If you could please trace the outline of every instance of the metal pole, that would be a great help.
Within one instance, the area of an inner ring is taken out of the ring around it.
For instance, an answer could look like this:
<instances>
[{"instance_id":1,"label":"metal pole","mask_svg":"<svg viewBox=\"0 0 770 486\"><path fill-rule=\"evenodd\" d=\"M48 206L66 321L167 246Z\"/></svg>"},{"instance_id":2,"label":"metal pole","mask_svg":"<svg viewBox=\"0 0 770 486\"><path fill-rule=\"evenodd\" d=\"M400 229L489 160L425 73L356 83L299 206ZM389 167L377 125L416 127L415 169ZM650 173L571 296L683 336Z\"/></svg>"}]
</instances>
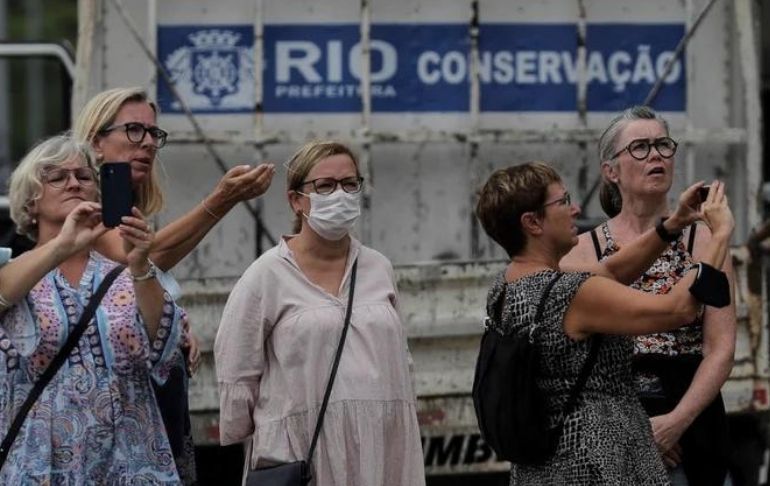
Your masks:
<instances>
[{"instance_id":1,"label":"metal pole","mask_svg":"<svg viewBox=\"0 0 770 486\"><path fill-rule=\"evenodd\" d=\"M578 0L577 45L577 105L579 124L582 129L587 129L587 47L587 13L584 0ZM583 199L581 206L584 210L583 217L590 216L585 210L590 199L598 186L598 181L589 189L588 184L589 161L588 150L588 144L586 140L579 140L578 145L578 151L580 155L581 164L578 173L578 187Z\"/></svg>"},{"instance_id":2,"label":"metal pole","mask_svg":"<svg viewBox=\"0 0 770 486\"><path fill-rule=\"evenodd\" d=\"M480 120L480 65L479 42L480 32L479 9L479 0L472 0L471 5L471 16L469 26L470 48L470 80L469 105L471 125L467 141L469 152L468 166L471 186L469 205L473 207L475 202L474 189L480 185L482 177L479 156L478 158L479 144L478 136ZM470 254L472 259L480 259L484 254L481 243L481 232L477 218L470 213Z\"/></svg>"},{"instance_id":3,"label":"metal pole","mask_svg":"<svg viewBox=\"0 0 770 486\"><path fill-rule=\"evenodd\" d=\"M364 215L360 229L360 236L362 241L367 244L371 243L371 198L374 173L372 166L370 131L371 127L371 61L370 50L371 8L369 0L361 0L360 40L361 46L361 77L360 81L362 109L361 116L362 125L359 133L362 144L360 158L360 171L367 182L364 186L362 210Z\"/></svg>"},{"instance_id":4,"label":"metal pole","mask_svg":"<svg viewBox=\"0 0 770 486\"><path fill-rule=\"evenodd\" d=\"M26 81L25 85L26 105L26 114L27 120L26 127L28 144L43 137L46 94L44 84L44 62L38 59L30 59L25 66ZM41 0L29 0L23 3L26 16L25 33L28 40L38 40L42 38L43 20L43 9Z\"/></svg>"},{"instance_id":5,"label":"metal pole","mask_svg":"<svg viewBox=\"0 0 770 486\"><path fill-rule=\"evenodd\" d=\"M261 141L263 137L263 71L262 67L264 62L264 22L263 15L264 11L263 0L257 0L254 24L254 76L255 80L254 137L255 141ZM263 251L262 239L264 237L262 224L256 224L262 217L264 204L262 199L258 198L255 203L255 209L259 219L255 219L255 257L259 257ZM258 163L266 158L264 144L258 142L255 147L255 163Z\"/></svg>"},{"instance_id":6,"label":"metal pole","mask_svg":"<svg viewBox=\"0 0 770 486\"><path fill-rule=\"evenodd\" d=\"M711 8L713 7L717 0L710 0L708 3L689 27L687 32L680 41L675 50L673 56L669 59L664 68L663 73L657 80L655 84L646 97L643 104L649 106L655 99L662 86L663 82L670 72L678 58L680 57L683 51ZM692 5L688 3L688 14L687 19L689 23L691 17L689 14Z\"/></svg>"},{"instance_id":7,"label":"metal pole","mask_svg":"<svg viewBox=\"0 0 770 486\"><path fill-rule=\"evenodd\" d=\"M7 181L12 169L12 164L10 150L11 135L9 122L10 106L10 89L8 75L8 62L0 59L0 180ZM0 0L0 39L7 39L7 0Z\"/></svg>"}]
</instances>

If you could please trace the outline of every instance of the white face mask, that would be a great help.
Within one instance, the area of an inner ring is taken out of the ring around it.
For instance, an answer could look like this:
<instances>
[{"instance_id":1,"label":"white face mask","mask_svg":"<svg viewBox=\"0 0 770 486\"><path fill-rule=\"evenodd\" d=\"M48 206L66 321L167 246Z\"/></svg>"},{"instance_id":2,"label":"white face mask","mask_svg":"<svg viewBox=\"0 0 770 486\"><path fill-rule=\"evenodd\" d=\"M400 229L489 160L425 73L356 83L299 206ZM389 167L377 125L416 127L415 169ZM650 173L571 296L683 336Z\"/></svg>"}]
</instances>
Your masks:
<instances>
[{"instance_id":1,"label":"white face mask","mask_svg":"<svg viewBox=\"0 0 770 486\"><path fill-rule=\"evenodd\" d=\"M351 194L344 191L340 188L328 195L323 195L315 193L303 194L310 198L310 212L309 216L303 214L306 218L310 226L318 235L327 240L338 241L347 235L356 223L360 214L360 192Z\"/></svg>"}]
</instances>

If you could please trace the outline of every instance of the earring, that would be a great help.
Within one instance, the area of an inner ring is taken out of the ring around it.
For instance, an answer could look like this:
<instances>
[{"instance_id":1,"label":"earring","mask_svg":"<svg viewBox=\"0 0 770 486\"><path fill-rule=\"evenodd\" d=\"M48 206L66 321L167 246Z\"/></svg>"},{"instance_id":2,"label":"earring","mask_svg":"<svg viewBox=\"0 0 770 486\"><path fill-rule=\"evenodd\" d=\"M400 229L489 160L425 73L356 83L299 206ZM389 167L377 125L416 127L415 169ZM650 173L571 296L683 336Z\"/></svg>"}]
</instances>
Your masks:
<instances>
[{"instance_id":1,"label":"earring","mask_svg":"<svg viewBox=\"0 0 770 486\"><path fill-rule=\"evenodd\" d=\"M32 226L37 226L37 219L33 217L31 221Z\"/></svg>"}]
</instances>

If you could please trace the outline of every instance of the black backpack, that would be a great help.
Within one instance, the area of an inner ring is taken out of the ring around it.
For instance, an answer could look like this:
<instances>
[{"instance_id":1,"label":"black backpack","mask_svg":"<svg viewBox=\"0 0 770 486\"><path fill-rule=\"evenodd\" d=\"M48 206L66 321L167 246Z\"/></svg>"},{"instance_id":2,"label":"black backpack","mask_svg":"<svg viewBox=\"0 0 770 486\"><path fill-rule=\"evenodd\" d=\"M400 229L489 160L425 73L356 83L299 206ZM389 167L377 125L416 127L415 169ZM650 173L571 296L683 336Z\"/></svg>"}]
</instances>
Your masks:
<instances>
[{"instance_id":1,"label":"black backpack","mask_svg":"<svg viewBox=\"0 0 770 486\"><path fill-rule=\"evenodd\" d=\"M487 325L481 341L476 367L472 393L475 411L482 437L501 459L520 464L539 464L550 458L555 451L564 422L552 429L548 429L548 418L543 391L537 386L536 379L539 374L540 362L539 346L530 340L530 326L539 325L545 303L552 288L562 274L558 273L547 285L538 306L534 321L524 331L504 335ZM565 418L571 412L596 360L601 336L597 335L592 338L589 355L571 392L565 407ZM496 310L496 320L500 321L504 293Z\"/></svg>"}]
</instances>

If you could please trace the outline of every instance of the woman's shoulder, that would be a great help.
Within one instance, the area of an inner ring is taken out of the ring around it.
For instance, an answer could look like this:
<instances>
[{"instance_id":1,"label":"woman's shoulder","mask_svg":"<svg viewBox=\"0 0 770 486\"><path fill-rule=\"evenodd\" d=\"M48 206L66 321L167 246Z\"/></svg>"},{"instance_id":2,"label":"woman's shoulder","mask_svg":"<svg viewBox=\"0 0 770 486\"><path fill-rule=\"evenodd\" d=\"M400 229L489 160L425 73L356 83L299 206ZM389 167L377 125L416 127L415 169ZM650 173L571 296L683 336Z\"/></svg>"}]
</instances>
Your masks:
<instances>
[{"instance_id":1,"label":"woman's shoulder","mask_svg":"<svg viewBox=\"0 0 770 486\"><path fill-rule=\"evenodd\" d=\"M358 259L359 257L359 266L364 265L372 267L380 267L392 271L393 266L390 260L385 255L378 251L365 245L361 244L359 248Z\"/></svg>"}]
</instances>

